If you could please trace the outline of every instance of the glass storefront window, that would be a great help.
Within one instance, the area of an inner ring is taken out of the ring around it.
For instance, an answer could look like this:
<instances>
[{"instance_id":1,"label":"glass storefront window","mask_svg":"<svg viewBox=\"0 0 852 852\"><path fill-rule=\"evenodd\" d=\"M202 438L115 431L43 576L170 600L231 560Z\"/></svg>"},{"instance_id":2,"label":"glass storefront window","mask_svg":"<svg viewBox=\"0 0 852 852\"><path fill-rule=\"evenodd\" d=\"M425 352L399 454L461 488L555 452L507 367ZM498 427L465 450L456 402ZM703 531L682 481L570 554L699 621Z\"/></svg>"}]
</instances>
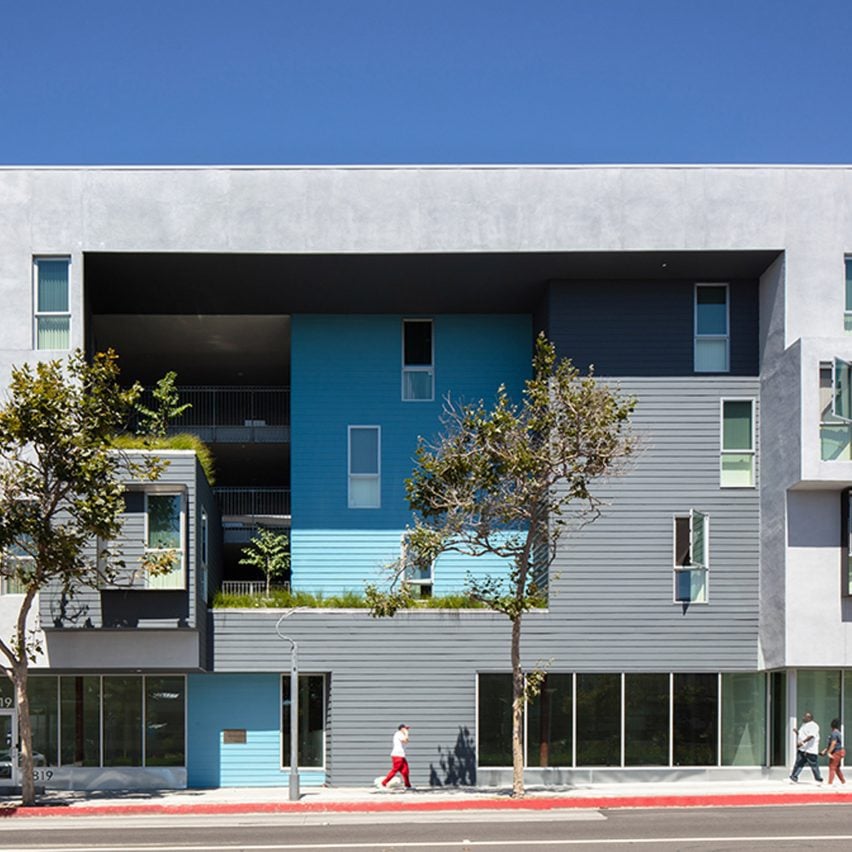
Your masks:
<instances>
[{"instance_id":1,"label":"glass storefront window","mask_svg":"<svg viewBox=\"0 0 852 852\"><path fill-rule=\"evenodd\" d=\"M820 728L821 741L820 748L824 747L826 737L830 729L830 720L841 717L841 672L837 670L800 670L797 674L797 702L796 717L800 722L805 711L810 711Z\"/></svg>"},{"instance_id":2,"label":"glass storefront window","mask_svg":"<svg viewBox=\"0 0 852 852\"><path fill-rule=\"evenodd\" d=\"M539 694L527 707L527 765L533 767L563 767L572 765L572 676L568 674L546 674ZM511 688L511 677L508 682Z\"/></svg>"},{"instance_id":3,"label":"glass storefront window","mask_svg":"<svg viewBox=\"0 0 852 852\"><path fill-rule=\"evenodd\" d=\"M14 694L14 686L10 679L4 675L0 675L0 708L5 709L13 709L16 705Z\"/></svg>"},{"instance_id":4,"label":"glass storefront window","mask_svg":"<svg viewBox=\"0 0 852 852\"><path fill-rule=\"evenodd\" d=\"M60 717L61 761L62 765L87 766L100 766L100 678L96 676L62 676L60 680Z\"/></svg>"},{"instance_id":5,"label":"glass storefront window","mask_svg":"<svg viewBox=\"0 0 852 852\"><path fill-rule=\"evenodd\" d=\"M674 674L674 693L673 744L674 766L709 766L717 764L718 675L714 674L683 674Z\"/></svg>"},{"instance_id":6,"label":"glass storefront window","mask_svg":"<svg viewBox=\"0 0 852 852\"><path fill-rule=\"evenodd\" d=\"M478 714L478 765L483 766L494 766L503 767L512 765L512 676L507 674L479 674Z\"/></svg>"},{"instance_id":7,"label":"glass storefront window","mask_svg":"<svg viewBox=\"0 0 852 852\"><path fill-rule=\"evenodd\" d=\"M783 671L770 673L770 696L771 750L770 754L772 766L786 766L787 737L789 736L787 714L787 674Z\"/></svg>"},{"instance_id":8,"label":"glass storefront window","mask_svg":"<svg viewBox=\"0 0 852 852\"><path fill-rule=\"evenodd\" d=\"M765 765L766 741L766 676L762 673L731 673L722 675L722 766L761 766Z\"/></svg>"},{"instance_id":9,"label":"glass storefront window","mask_svg":"<svg viewBox=\"0 0 852 852\"><path fill-rule=\"evenodd\" d=\"M621 725L621 676L617 674L577 674L577 766L618 766L621 762L620 735Z\"/></svg>"},{"instance_id":10,"label":"glass storefront window","mask_svg":"<svg viewBox=\"0 0 852 852\"><path fill-rule=\"evenodd\" d=\"M669 685L669 674L625 674L625 766L667 766L669 762L669 732L670 728Z\"/></svg>"},{"instance_id":11,"label":"glass storefront window","mask_svg":"<svg viewBox=\"0 0 852 852\"><path fill-rule=\"evenodd\" d=\"M180 676L150 677L146 678L145 711L145 766L183 766L185 762L185 712L184 678Z\"/></svg>"},{"instance_id":12,"label":"glass storefront window","mask_svg":"<svg viewBox=\"0 0 852 852\"><path fill-rule=\"evenodd\" d=\"M103 681L103 714L104 726L103 733L104 745L103 766L142 766L142 678L130 676L104 676Z\"/></svg>"},{"instance_id":13,"label":"glass storefront window","mask_svg":"<svg viewBox=\"0 0 852 852\"><path fill-rule=\"evenodd\" d=\"M325 712L325 679L323 675L299 675L299 686L298 729L299 733L298 752L298 762L300 767L317 768L324 766ZM289 767L290 763L290 679L289 675L282 678L282 766Z\"/></svg>"},{"instance_id":14,"label":"glass storefront window","mask_svg":"<svg viewBox=\"0 0 852 852\"><path fill-rule=\"evenodd\" d=\"M31 677L28 681L28 692L32 730L32 743L35 766L56 766L58 762L58 724L59 720L57 694L57 677Z\"/></svg>"}]
</instances>

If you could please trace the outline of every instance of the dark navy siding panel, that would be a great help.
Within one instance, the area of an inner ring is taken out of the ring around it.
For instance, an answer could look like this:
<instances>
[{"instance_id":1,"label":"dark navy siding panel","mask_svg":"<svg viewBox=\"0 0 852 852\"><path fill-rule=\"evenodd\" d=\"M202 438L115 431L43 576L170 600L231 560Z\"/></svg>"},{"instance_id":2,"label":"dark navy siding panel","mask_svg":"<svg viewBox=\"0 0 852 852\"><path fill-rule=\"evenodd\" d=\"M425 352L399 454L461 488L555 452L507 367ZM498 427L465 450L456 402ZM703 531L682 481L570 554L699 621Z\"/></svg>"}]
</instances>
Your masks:
<instances>
[{"instance_id":1,"label":"dark navy siding panel","mask_svg":"<svg viewBox=\"0 0 852 852\"><path fill-rule=\"evenodd\" d=\"M548 336L554 341L560 354L568 357L584 372L591 363L599 376L682 376L694 374L694 286L696 281L576 281L551 283L548 316ZM731 375L758 375L758 289L756 280L728 281L730 297Z\"/></svg>"}]
</instances>

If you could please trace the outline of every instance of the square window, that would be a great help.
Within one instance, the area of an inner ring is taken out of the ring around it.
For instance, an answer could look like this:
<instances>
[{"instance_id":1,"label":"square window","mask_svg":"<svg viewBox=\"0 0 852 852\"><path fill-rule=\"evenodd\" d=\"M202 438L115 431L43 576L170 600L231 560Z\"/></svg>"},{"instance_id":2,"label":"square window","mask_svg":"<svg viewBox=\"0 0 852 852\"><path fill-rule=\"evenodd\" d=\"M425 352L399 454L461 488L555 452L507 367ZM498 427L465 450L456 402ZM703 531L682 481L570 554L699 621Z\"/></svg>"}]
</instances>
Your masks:
<instances>
[{"instance_id":1,"label":"square window","mask_svg":"<svg viewBox=\"0 0 852 852\"><path fill-rule=\"evenodd\" d=\"M432 320L416 319L418 320L403 320L402 369L402 400L407 401L432 401L434 397L434 359L433 326Z\"/></svg>"},{"instance_id":2,"label":"square window","mask_svg":"<svg viewBox=\"0 0 852 852\"><path fill-rule=\"evenodd\" d=\"M35 295L35 344L37 350L66 350L70 348L70 309L69 282L70 260L66 258L35 258L34 263Z\"/></svg>"},{"instance_id":3,"label":"square window","mask_svg":"<svg viewBox=\"0 0 852 852\"><path fill-rule=\"evenodd\" d=\"M694 322L695 326L694 355L694 372L729 372L729 319L728 284L702 284L695 287L695 303Z\"/></svg>"}]
</instances>

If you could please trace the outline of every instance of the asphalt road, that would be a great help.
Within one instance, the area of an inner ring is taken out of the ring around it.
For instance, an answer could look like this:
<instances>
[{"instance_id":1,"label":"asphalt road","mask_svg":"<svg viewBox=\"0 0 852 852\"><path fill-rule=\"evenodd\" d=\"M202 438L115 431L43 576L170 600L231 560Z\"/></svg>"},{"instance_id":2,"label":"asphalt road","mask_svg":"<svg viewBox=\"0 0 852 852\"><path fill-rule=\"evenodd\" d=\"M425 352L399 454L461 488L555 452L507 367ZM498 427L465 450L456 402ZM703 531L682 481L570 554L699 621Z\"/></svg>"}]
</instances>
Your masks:
<instances>
[{"instance_id":1,"label":"asphalt road","mask_svg":"<svg viewBox=\"0 0 852 852\"><path fill-rule=\"evenodd\" d=\"M782 806L759 808L629 809L550 812L433 813L429 814L176 816L160 815L125 817L41 817L0 819L0 850L63 850L121 850L125 852L160 852L164 850L275 852L322 852L326 850L365 850L369 852L431 852L495 850L518 852L559 849L572 850L703 850L847 850L852 848L852 806L840 804L833 806Z\"/></svg>"}]
</instances>

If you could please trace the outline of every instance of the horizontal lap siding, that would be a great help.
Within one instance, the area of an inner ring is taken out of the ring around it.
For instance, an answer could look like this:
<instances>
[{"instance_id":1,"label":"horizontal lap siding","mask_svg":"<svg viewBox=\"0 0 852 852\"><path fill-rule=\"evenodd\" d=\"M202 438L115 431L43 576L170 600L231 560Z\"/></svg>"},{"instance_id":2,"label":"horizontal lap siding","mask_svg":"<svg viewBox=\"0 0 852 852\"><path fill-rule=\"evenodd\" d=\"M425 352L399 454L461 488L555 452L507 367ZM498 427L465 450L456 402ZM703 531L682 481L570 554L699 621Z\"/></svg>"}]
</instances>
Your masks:
<instances>
[{"instance_id":1,"label":"horizontal lap siding","mask_svg":"<svg viewBox=\"0 0 852 852\"><path fill-rule=\"evenodd\" d=\"M583 656L585 664L605 665L615 657L626 667L692 670L707 667L756 667L759 596L759 506L757 489L722 489L719 484L720 430L720 399L731 397L759 398L757 379L697 378L687 379L624 379L621 389L639 399L633 422L640 449L628 474L608 482L600 492L607 500L601 518L580 532L565 537L552 570L550 610L555 618L564 620L559 641L571 654ZM673 603L673 516L688 513L693 508L710 516L709 555L709 603L688 606Z\"/></svg>"}]
</instances>

